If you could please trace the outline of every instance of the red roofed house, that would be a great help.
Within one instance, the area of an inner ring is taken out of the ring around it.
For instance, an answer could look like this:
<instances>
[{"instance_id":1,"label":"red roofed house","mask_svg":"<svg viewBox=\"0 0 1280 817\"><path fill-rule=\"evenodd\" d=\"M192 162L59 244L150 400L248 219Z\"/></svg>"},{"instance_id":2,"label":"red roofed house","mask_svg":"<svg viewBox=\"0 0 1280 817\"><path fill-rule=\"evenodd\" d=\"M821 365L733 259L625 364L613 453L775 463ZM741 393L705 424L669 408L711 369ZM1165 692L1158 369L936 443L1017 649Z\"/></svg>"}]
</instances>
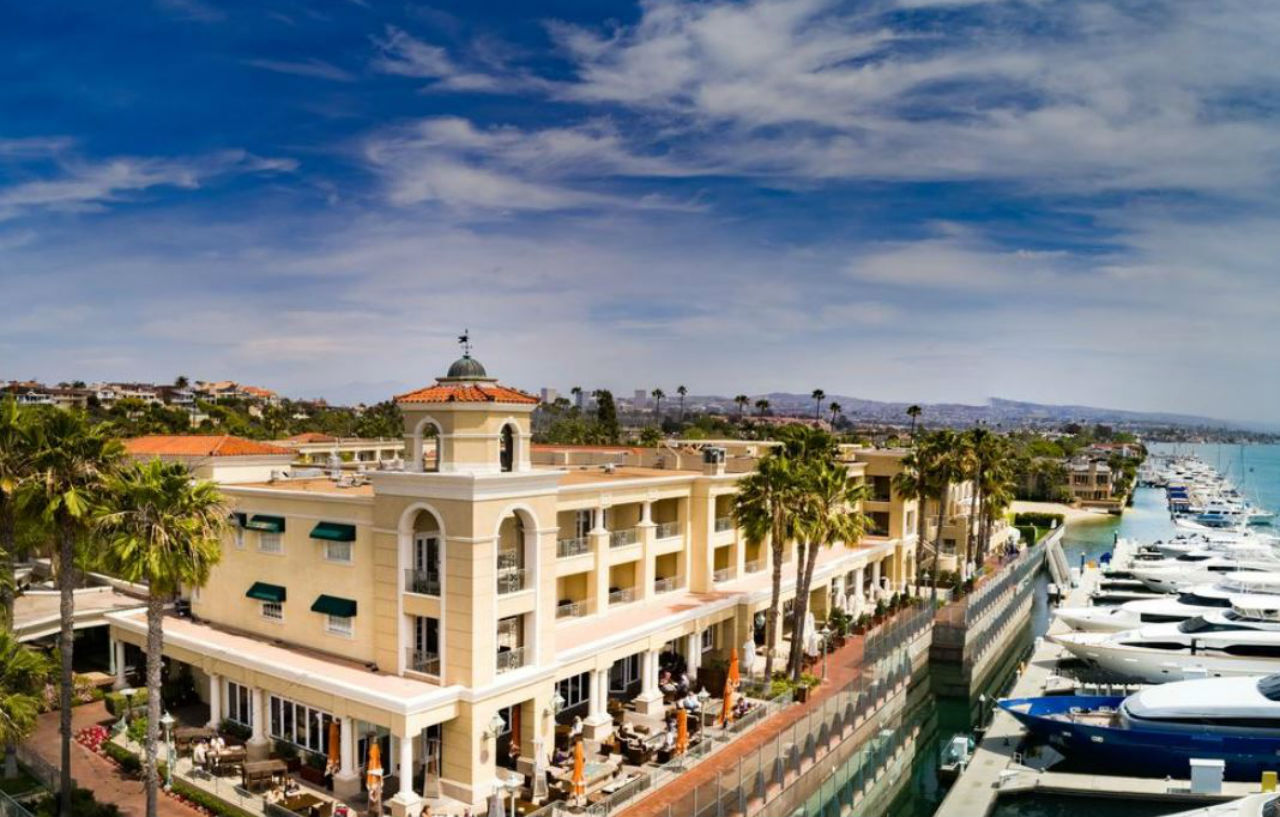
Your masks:
<instances>
[{"instance_id":1,"label":"red roofed house","mask_svg":"<svg viewBox=\"0 0 1280 817\"><path fill-rule=\"evenodd\" d=\"M182 462L188 466L196 477L226 483L241 483L267 481L277 472L287 470L294 457L293 450L277 445L224 434L220 435L151 435L129 439L124 443L127 454L137 460L155 459Z\"/></svg>"}]
</instances>

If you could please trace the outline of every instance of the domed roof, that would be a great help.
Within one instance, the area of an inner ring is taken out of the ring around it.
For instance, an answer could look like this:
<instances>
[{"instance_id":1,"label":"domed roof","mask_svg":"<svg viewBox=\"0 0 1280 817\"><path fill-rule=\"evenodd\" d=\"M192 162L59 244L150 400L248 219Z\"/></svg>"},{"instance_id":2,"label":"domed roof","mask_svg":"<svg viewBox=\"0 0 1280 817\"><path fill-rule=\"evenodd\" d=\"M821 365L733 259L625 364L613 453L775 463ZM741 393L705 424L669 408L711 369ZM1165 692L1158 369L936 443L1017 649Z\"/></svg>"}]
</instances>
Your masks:
<instances>
[{"instance_id":1,"label":"domed roof","mask_svg":"<svg viewBox=\"0 0 1280 817\"><path fill-rule=\"evenodd\" d=\"M480 362L467 354L452 363L448 371L446 377L450 379L476 379L487 378L486 370Z\"/></svg>"}]
</instances>

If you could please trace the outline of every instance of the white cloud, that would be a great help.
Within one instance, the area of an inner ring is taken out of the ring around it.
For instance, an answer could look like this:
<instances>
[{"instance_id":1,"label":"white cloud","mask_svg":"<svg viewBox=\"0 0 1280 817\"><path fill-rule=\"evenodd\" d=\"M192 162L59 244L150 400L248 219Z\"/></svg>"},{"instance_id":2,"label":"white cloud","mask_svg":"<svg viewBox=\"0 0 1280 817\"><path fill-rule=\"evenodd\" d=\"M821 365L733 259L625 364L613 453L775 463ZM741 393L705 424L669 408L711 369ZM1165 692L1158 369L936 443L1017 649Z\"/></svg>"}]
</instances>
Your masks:
<instances>
[{"instance_id":1,"label":"white cloud","mask_svg":"<svg viewBox=\"0 0 1280 817\"><path fill-rule=\"evenodd\" d=\"M341 82L350 82L355 80L355 76L349 72L330 63L316 59L311 59L300 61L288 61L261 59L245 60L246 65L274 72Z\"/></svg>"},{"instance_id":2,"label":"white cloud","mask_svg":"<svg viewBox=\"0 0 1280 817\"><path fill-rule=\"evenodd\" d=\"M382 38L372 38L379 53L372 62L372 68L382 73L426 79L439 79L454 75L456 69L444 48L418 40L401 29L388 25Z\"/></svg>"}]
</instances>

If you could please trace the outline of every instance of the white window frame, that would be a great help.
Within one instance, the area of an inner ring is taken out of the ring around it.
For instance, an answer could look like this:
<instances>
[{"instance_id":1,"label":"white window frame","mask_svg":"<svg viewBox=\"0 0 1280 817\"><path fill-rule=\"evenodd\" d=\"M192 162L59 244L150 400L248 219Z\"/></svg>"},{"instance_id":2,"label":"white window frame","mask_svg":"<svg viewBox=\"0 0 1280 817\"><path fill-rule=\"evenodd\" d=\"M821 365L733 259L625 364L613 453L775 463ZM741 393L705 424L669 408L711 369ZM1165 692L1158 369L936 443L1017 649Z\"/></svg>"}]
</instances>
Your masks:
<instances>
[{"instance_id":1,"label":"white window frame","mask_svg":"<svg viewBox=\"0 0 1280 817\"><path fill-rule=\"evenodd\" d=\"M562 709L568 709L588 703L590 698L590 671L568 677L558 682L558 691L564 702Z\"/></svg>"},{"instance_id":2,"label":"white window frame","mask_svg":"<svg viewBox=\"0 0 1280 817\"><path fill-rule=\"evenodd\" d=\"M258 531L258 548L259 552L277 555L284 553L283 533L265 531ZM266 546L270 542L275 544L271 547Z\"/></svg>"},{"instance_id":3,"label":"white window frame","mask_svg":"<svg viewBox=\"0 0 1280 817\"><path fill-rule=\"evenodd\" d=\"M700 639L701 651L704 653L715 649L715 643L716 627L713 625L702 630L700 634Z\"/></svg>"},{"instance_id":4,"label":"white window frame","mask_svg":"<svg viewBox=\"0 0 1280 817\"><path fill-rule=\"evenodd\" d=\"M224 699L225 713L219 713L219 717L223 717L227 720L248 727L252 727L252 716L253 698L251 690L247 687L232 681L225 681L226 686ZM240 718L243 713L244 719Z\"/></svg>"},{"instance_id":5,"label":"white window frame","mask_svg":"<svg viewBox=\"0 0 1280 817\"><path fill-rule=\"evenodd\" d=\"M619 659L615 664L620 663L622 667L621 676L621 686L615 684L614 673L611 668L609 675L609 688L611 692L623 692L640 680L641 662L641 655L637 653Z\"/></svg>"},{"instance_id":6,"label":"white window frame","mask_svg":"<svg viewBox=\"0 0 1280 817\"><path fill-rule=\"evenodd\" d=\"M324 545L324 557L326 561L341 564L352 564L354 560L354 542L325 540ZM345 548L345 557L336 556L333 548Z\"/></svg>"},{"instance_id":7,"label":"white window frame","mask_svg":"<svg viewBox=\"0 0 1280 817\"><path fill-rule=\"evenodd\" d=\"M327 738L326 718L333 720L334 716L328 712L271 694L268 704L267 728L271 737L316 754L322 754L326 752L325 742ZM313 712L318 716L319 735L311 735L310 716ZM287 718L293 727L292 738L276 727L284 724ZM280 713L279 724L272 716L276 710Z\"/></svg>"},{"instance_id":8,"label":"white window frame","mask_svg":"<svg viewBox=\"0 0 1280 817\"><path fill-rule=\"evenodd\" d=\"M283 602L261 601L260 613L263 618L270 621L283 622L284 620Z\"/></svg>"},{"instance_id":9,"label":"white window frame","mask_svg":"<svg viewBox=\"0 0 1280 817\"><path fill-rule=\"evenodd\" d=\"M354 636L354 617L349 617L337 616L330 614L326 614L325 619L325 629L327 633L350 638Z\"/></svg>"}]
</instances>

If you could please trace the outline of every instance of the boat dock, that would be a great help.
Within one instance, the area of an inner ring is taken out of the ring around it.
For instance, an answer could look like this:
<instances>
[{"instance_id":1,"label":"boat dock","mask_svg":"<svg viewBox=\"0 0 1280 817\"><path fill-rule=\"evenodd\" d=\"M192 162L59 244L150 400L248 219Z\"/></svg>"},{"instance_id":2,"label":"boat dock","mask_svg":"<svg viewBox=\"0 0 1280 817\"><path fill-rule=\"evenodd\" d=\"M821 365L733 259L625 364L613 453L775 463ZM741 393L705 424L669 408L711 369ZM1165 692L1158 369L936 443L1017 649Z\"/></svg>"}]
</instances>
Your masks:
<instances>
[{"instance_id":1,"label":"boat dock","mask_svg":"<svg viewBox=\"0 0 1280 817\"><path fill-rule=\"evenodd\" d=\"M1218 796L1190 793L1187 780L1059 773L1039 771L1023 764L1017 750L1026 732L1018 721L1005 711L997 708L986 732L967 765L937 811L934 817L983 817L991 812L1000 794L1028 793L1033 791L1098 796L1157 798L1185 802L1190 805L1231 799L1260 791L1260 783L1224 783L1222 794ZM1010 697L1032 697L1044 694L1045 689L1058 681L1055 672L1058 660L1065 652L1060 646L1039 638L1032 656L1019 676L1011 692ZM1071 589L1064 606L1087 606L1090 592L1097 586L1101 574L1095 567L1087 567L1083 572L1079 585ZM1051 633L1067 630L1067 626L1056 621L1050 627Z\"/></svg>"}]
</instances>

